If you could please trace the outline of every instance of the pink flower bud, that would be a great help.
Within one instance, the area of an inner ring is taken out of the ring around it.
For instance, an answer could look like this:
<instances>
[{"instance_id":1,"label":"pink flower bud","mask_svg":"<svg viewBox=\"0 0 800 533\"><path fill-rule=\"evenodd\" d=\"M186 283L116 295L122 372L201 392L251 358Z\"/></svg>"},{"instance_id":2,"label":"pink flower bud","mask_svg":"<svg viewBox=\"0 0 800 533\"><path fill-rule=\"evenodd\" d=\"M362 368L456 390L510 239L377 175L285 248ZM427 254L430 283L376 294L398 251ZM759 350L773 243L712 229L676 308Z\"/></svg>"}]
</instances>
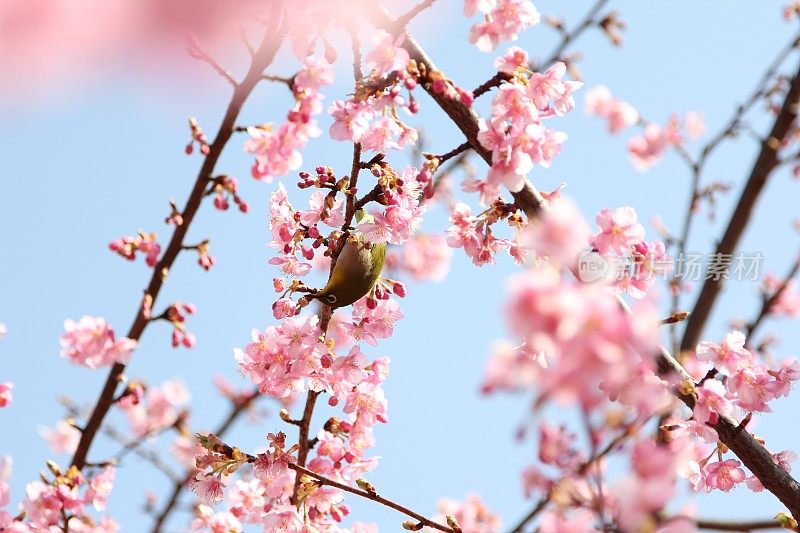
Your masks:
<instances>
[{"instance_id":1,"label":"pink flower bud","mask_svg":"<svg viewBox=\"0 0 800 533\"><path fill-rule=\"evenodd\" d=\"M392 288L394 293L395 294L403 299L406 295L406 287L404 283L398 281L394 282L394 283Z\"/></svg>"}]
</instances>

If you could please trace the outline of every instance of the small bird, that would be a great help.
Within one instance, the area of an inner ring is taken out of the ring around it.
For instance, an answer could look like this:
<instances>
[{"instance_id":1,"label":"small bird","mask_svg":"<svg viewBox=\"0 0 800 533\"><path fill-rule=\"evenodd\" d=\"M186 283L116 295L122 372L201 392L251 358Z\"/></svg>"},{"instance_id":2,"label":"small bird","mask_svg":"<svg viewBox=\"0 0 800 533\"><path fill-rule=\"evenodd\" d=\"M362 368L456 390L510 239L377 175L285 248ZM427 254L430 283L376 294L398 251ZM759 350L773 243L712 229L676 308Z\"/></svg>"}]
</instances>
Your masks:
<instances>
[{"instance_id":1,"label":"small bird","mask_svg":"<svg viewBox=\"0 0 800 533\"><path fill-rule=\"evenodd\" d=\"M326 285L318 291L309 295L310 298L316 299L334 309L350 305L369 293L379 279L384 264L387 246L385 242L381 243L370 243L361 235L350 235L345 243L338 257L336 264ZM359 222L370 216L361 212L356 214Z\"/></svg>"}]
</instances>

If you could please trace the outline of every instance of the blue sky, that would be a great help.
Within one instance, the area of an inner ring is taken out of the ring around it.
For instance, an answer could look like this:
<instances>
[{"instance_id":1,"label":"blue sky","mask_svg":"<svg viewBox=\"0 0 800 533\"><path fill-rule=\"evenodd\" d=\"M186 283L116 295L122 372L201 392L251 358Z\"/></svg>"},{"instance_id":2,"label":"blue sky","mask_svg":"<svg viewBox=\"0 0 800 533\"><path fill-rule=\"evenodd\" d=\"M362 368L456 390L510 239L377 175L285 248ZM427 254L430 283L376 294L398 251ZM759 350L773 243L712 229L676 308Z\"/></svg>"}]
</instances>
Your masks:
<instances>
[{"instance_id":1,"label":"blue sky","mask_svg":"<svg viewBox=\"0 0 800 533\"><path fill-rule=\"evenodd\" d=\"M0 221L4 259L0 264L0 321L8 326L9 336L0 342L0 379L16 382L12 407L0 411L0 426L11 429L0 443L0 452L15 457L14 501L21 499L25 482L35 478L50 453L37 431L38 424L52 425L64 414L56 399L63 393L82 403L93 403L106 374L75 367L58 357L62 320L87 314L105 316L120 334L127 330L150 272L140 260L130 265L107 250L109 240L142 229L169 235L163 221L171 197L183 203L201 160L182 153L189 136L185 119L193 114L208 133L215 131L230 89L202 64L192 64L178 76L141 77L136 69L100 75L75 90L0 113L0 159L5 175L0 184ZM478 269L456 250L451 274L442 284L411 284L395 336L368 354L391 356L393 372L386 384L391 423L378 428L376 454L384 458L369 480L384 494L428 515L440 496L460 498L475 490L512 525L531 505L522 498L518 472L535 458L535 443L514 440L516 426L528 416L529 399L519 396L480 397L478 389L492 342L506 335L502 311L508 276L516 269L509 260ZM646 117L663 123L672 112L702 111L714 133L754 86L766 65L797 29L781 18L781 1L611 1L629 24L623 48L613 48L599 32L586 33L573 48L585 52L580 64L587 86L602 84L638 107ZM267 196L276 187L249 179L250 157L242 153L242 138L233 138L217 168L241 179L243 194L253 208L247 216L203 207L189 233L188 243L209 237L218 263L209 274L201 271L191 253L179 257L157 307L177 299L197 303L198 314L188 320L199 341L194 350L172 350L166 325L149 327L127 373L154 383L180 376L193 392L193 428L210 429L225 415L226 407L211 386L210 377L220 371L242 386L246 383L235 372L231 349L247 344L250 329L275 323L271 316L273 267L269 266ZM690 175L674 153L648 173L636 173L624 154L627 135L609 138L601 121L584 116L581 104L575 112L553 124L570 135L562 154L549 170L537 168L530 176L540 189L551 190L566 180L567 191L590 219L601 207L635 206L644 222L658 214L676 232L684 211ZM492 59L465 42L469 23L460 14L460 2L441 0L411 28L439 67L465 87L474 87L492 74ZM785 169L773 175L739 250L763 253L765 267L782 274L800 245L790 222L797 217L798 184ZM688 249L707 252L719 237L757 151L756 143L742 139L722 146L709 163L705 178L733 182L733 191L721 200L716 221L699 216ZM167 482L147 465L129 458L118 473L118 485L108 509L128 532L147 531L150 524L138 511L146 488L163 493ZM732 494L697 497L702 516L771 517L781 508L773 496L739 489ZM721 338L731 317L752 317L759 304L756 284L731 281L719 301L706 338ZM798 406L796 396L776 403L776 413L763 417L757 430L774 450L791 449L800 436L791 416ZM290 99L284 87L262 86L244 108L242 124L280 120ZM442 153L462 142L457 131L427 97L419 97L430 151ZM304 169L327 163L344 175L349 167L350 147L321 140L313 140L304 154ZM254 428L241 423L227 440L250 450L262 445L267 432L287 428L273 416ZM395 528L403 518L390 510L349 497L353 518ZM518 43L536 57L548 56L557 36L542 24L524 33ZM796 355L800 334L793 321L771 319L764 330L781 334L780 355ZM536 1L540 12L561 14L573 26L590 2ZM329 97L350 91L349 58L345 54ZM426 221L426 231L444 229L447 215L438 207ZM100 438L91 451L95 461L118 448ZM293 72L285 59L273 70L281 74ZM765 122L759 107L752 123L763 130ZM185 525L185 515L170 524L173 531ZM570 421L567 410L546 415ZM405 164L408 156L394 153L390 160ZM793 55L785 66L795 68L799 57ZM121 417L110 418L124 428Z\"/></svg>"}]
</instances>

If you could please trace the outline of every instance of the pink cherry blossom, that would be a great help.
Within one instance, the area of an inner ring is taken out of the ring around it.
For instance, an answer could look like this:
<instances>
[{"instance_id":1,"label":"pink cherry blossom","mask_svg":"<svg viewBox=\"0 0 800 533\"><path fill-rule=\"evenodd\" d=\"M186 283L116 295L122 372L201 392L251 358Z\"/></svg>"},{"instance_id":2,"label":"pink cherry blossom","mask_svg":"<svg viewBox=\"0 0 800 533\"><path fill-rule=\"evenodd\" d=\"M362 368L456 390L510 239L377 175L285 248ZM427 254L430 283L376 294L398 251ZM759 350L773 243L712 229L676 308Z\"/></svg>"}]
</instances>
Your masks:
<instances>
[{"instance_id":1,"label":"pink cherry blossom","mask_svg":"<svg viewBox=\"0 0 800 533\"><path fill-rule=\"evenodd\" d=\"M50 448L54 453L61 454L70 454L74 452L79 442L81 435L79 430L65 420L61 420L56 423L55 428L41 427L40 432L47 442Z\"/></svg>"},{"instance_id":2,"label":"pink cherry blossom","mask_svg":"<svg viewBox=\"0 0 800 533\"><path fill-rule=\"evenodd\" d=\"M706 341L701 341L695 350L696 356L700 361L709 362L719 369L732 373L746 365L752 360L752 354L744 347L746 340L744 334L738 331L732 331L726 335L721 345Z\"/></svg>"},{"instance_id":3,"label":"pink cherry blossom","mask_svg":"<svg viewBox=\"0 0 800 533\"><path fill-rule=\"evenodd\" d=\"M579 509L568 514L558 509L554 509L543 512L539 531L542 533L587 533L601 531L594 526L595 521L594 516L591 512Z\"/></svg>"},{"instance_id":4,"label":"pink cherry blossom","mask_svg":"<svg viewBox=\"0 0 800 533\"><path fill-rule=\"evenodd\" d=\"M529 85L525 85L515 79L503 84L492 99L492 116L490 120L479 119L478 139L485 148L492 151L492 163L488 177L488 186L493 190L503 185L513 192L519 191L525 184L525 176L533 169L534 163L548 168L567 137L565 133L552 130L543 125L542 120L556 115L568 112L571 107L571 92L578 87L570 82L560 82L558 65L543 75L534 74Z\"/></svg>"},{"instance_id":5,"label":"pink cherry blossom","mask_svg":"<svg viewBox=\"0 0 800 533\"><path fill-rule=\"evenodd\" d=\"M475 178L467 178L461 182L461 189L465 192L479 192L479 203L483 206L488 206L500 197L500 188L495 184L490 183L488 180L482 180Z\"/></svg>"},{"instance_id":6,"label":"pink cherry blossom","mask_svg":"<svg viewBox=\"0 0 800 533\"><path fill-rule=\"evenodd\" d=\"M769 308L769 314L777 316L800 317L800 290L798 290L798 283L796 279L789 279L784 288ZM767 297L772 297L782 285L783 281L771 273L766 273L763 282L764 291Z\"/></svg>"},{"instance_id":7,"label":"pink cherry blossom","mask_svg":"<svg viewBox=\"0 0 800 533\"><path fill-rule=\"evenodd\" d=\"M734 413L734 405L726 396L727 392L725 386L720 382L714 379L708 379L697 390L697 399L693 411L694 420L701 423L709 422L713 424L717 422L719 415L726 416L732 416Z\"/></svg>"},{"instance_id":8,"label":"pink cherry blossom","mask_svg":"<svg viewBox=\"0 0 800 533\"><path fill-rule=\"evenodd\" d=\"M543 73L533 73L530 78L527 91L535 106L543 112L547 112L550 100L553 100L553 110L557 115L562 116L574 109L575 104L572 93L581 87L584 83L576 81L562 81L563 77L566 73L566 65L562 62L557 62Z\"/></svg>"},{"instance_id":9,"label":"pink cherry blossom","mask_svg":"<svg viewBox=\"0 0 800 533\"><path fill-rule=\"evenodd\" d=\"M684 121L683 125L690 139L698 139L705 133L706 127L705 122L701 114L693 111L690 111L684 114Z\"/></svg>"},{"instance_id":10,"label":"pink cherry blossom","mask_svg":"<svg viewBox=\"0 0 800 533\"><path fill-rule=\"evenodd\" d=\"M175 380L169 380L162 383L161 387L152 387L147 390L143 401L136 403L120 403L120 407L128 417L132 433L140 437L151 435L176 423L182 415L189 402L190 394L182 382Z\"/></svg>"},{"instance_id":11,"label":"pink cherry blossom","mask_svg":"<svg viewBox=\"0 0 800 533\"><path fill-rule=\"evenodd\" d=\"M493 9L496 4L496 0L464 0L464 5L463 12L466 17L472 17L478 10L482 13L486 13Z\"/></svg>"},{"instance_id":12,"label":"pink cherry blossom","mask_svg":"<svg viewBox=\"0 0 800 533\"><path fill-rule=\"evenodd\" d=\"M60 339L62 349L61 356L68 358L71 362L94 369L116 363L126 363L136 345L136 341L126 338L116 339L113 329L103 318L98 317L84 316L77 322L68 319L64 323L65 333Z\"/></svg>"},{"instance_id":13,"label":"pink cherry blossom","mask_svg":"<svg viewBox=\"0 0 800 533\"><path fill-rule=\"evenodd\" d=\"M526 344L515 346L505 341L501 341L494 344L491 356L486 365L484 380L481 389L484 394L492 393L498 390L514 391L525 390L534 386L543 374L543 370L547 367L547 359L545 353L532 351Z\"/></svg>"},{"instance_id":14,"label":"pink cherry blossom","mask_svg":"<svg viewBox=\"0 0 800 533\"><path fill-rule=\"evenodd\" d=\"M207 505L213 505L223 500L225 486L220 477L214 475L204 476L194 478L190 483L192 491L196 493L200 500Z\"/></svg>"},{"instance_id":15,"label":"pink cherry blossom","mask_svg":"<svg viewBox=\"0 0 800 533\"><path fill-rule=\"evenodd\" d=\"M648 123L645 127L643 134L632 138L628 141L628 152L630 160L636 169L643 172L658 163L666 150L670 146L682 144L682 138L678 129L675 121L669 121L671 122L665 127L655 123Z\"/></svg>"},{"instance_id":16,"label":"pink cherry blossom","mask_svg":"<svg viewBox=\"0 0 800 533\"><path fill-rule=\"evenodd\" d=\"M783 385L771 376L763 365L752 365L740 369L731 375L725 385L735 397L735 404L742 409L749 412L773 412L768 403L779 395Z\"/></svg>"},{"instance_id":17,"label":"pink cherry blossom","mask_svg":"<svg viewBox=\"0 0 800 533\"><path fill-rule=\"evenodd\" d=\"M602 85L598 85L588 90L585 96L585 103L586 113L591 116L597 116L608 120L608 130L612 135L637 123L640 117L638 110L633 106L627 102L613 97L608 88Z\"/></svg>"},{"instance_id":18,"label":"pink cherry blossom","mask_svg":"<svg viewBox=\"0 0 800 533\"><path fill-rule=\"evenodd\" d=\"M322 133L313 117L321 112L323 108L321 102L323 97L319 92L320 86L330 83L333 79L332 71L327 63L317 58L311 56L304 59L303 69L296 75L292 88L295 98L295 107L289 110L286 121L276 127L271 125L247 128L250 138L245 143L244 148L246 152L254 154L256 161L252 169L253 176L257 179L270 183L276 178L298 168L302 162L301 149L305 147L310 139L318 136Z\"/></svg>"},{"instance_id":19,"label":"pink cherry blossom","mask_svg":"<svg viewBox=\"0 0 800 533\"><path fill-rule=\"evenodd\" d=\"M523 244L534 250L538 255L551 258L562 263L570 269L575 266L578 255L587 248L589 240L589 229L581 213L573 203L565 198L551 202L550 208L524 230L523 239Z\"/></svg>"},{"instance_id":20,"label":"pink cherry blossom","mask_svg":"<svg viewBox=\"0 0 800 533\"><path fill-rule=\"evenodd\" d=\"M715 488L727 492L733 489L736 485L744 481L747 476L741 467L741 463L737 460L733 459L706 464L706 469L705 483L709 491Z\"/></svg>"},{"instance_id":21,"label":"pink cherry blossom","mask_svg":"<svg viewBox=\"0 0 800 533\"><path fill-rule=\"evenodd\" d=\"M620 482L615 495L624 504L619 507L617 512L619 521L625 530L634 531L640 529L651 520L652 513L664 507L674 495L677 463L678 457L671 447L658 444L654 441L649 439L637 442L631 453L632 473Z\"/></svg>"},{"instance_id":22,"label":"pink cherry blossom","mask_svg":"<svg viewBox=\"0 0 800 533\"><path fill-rule=\"evenodd\" d=\"M329 132L332 139L336 140L345 141L360 142L370 126L370 120L374 114L371 108L366 104L350 100L346 101L337 100L332 103L328 110L329 114L334 118L333 122L330 127Z\"/></svg>"},{"instance_id":23,"label":"pink cherry blossom","mask_svg":"<svg viewBox=\"0 0 800 533\"><path fill-rule=\"evenodd\" d=\"M508 49L504 55L499 57L495 61L494 66L498 71L513 75L518 69L527 69L529 66L529 60L527 52L523 49L517 46L513 46Z\"/></svg>"},{"instance_id":24,"label":"pink cherry blossom","mask_svg":"<svg viewBox=\"0 0 800 533\"><path fill-rule=\"evenodd\" d=\"M563 280L555 268L541 267L517 276L510 281L512 293L505 309L512 332L524 338L529 349L536 353L548 353L548 367L540 382L541 394L555 396L564 401L581 401L585 405L592 405L600 400L600 390L613 399L621 398L621 390L629 388L631 376L651 368L652 359L639 357L632 347L636 346L641 354L651 354L655 343L654 333L658 322L654 313L644 308L636 313L638 317L624 313L614 298L601 285L580 283ZM626 396L626 401L635 402L635 397ZM641 388L642 392L649 394L649 388Z\"/></svg>"},{"instance_id":25,"label":"pink cherry blossom","mask_svg":"<svg viewBox=\"0 0 800 533\"><path fill-rule=\"evenodd\" d=\"M538 458L542 463L556 466L562 469L568 469L576 465L580 460L580 456L577 451L572 446L576 438L576 436L568 431L566 427L562 425L557 427L543 421L539 426L539 439Z\"/></svg>"},{"instance_id":26,"label":"pink cherry blossom","mask_svg":"<svg viewBox=\"0 0 800 533\"><path fill-rule=\"evenodd\" d=\"M620 256L629 255L633 246L644 240L645 232L644 227L640 224L635 210L631 207L621 207L614 210L607 208L602 209L595 219L601 230L590 238L591 245L601 254L616 254Z\"/></svg>"},{"instance_id":27,"label":"pink cherry blossom","mask_svg":"<svg viewBox=\"0 0 800 533\"><path fill-rule=\"evenodd\" d=\"M145 260L148 266L155 267L158 262L161 249L160 245L156 240L156 235L153 233L147 234L140 232L136 237L127 236L116 239L109 244L110 249L126 259L130 261L135 260L137 251L145 254Z\"/></svg>"},{"instance_id":28,"label":"pink cherry blossom","mask_svg":"<svg viewBox=\"0 0 800 533\"><path fill-rule=\"evenodd\" d=\"M449 270L453 251L448 247L444 237L437 234L418 234L410 238L399 252L390 252L387 256L387 264L392 268L403 270L418 280L442 281L447 275Z\"/></svg>"},{"instance_id":29,"label":"pink cherry blossom","mask_svg":"<svg viewBox=\"0 0 800 533\"><path fill-rule=\"evenodd\" d=\"M90 486L86 493L85 499L91 502L95 509L101 512L105 510L107 500L113 491L116 469L112 466L108 466L101 471L97 476L90 480L89 484Z\"/></svg>"},{"instance_id":30,"label":"pink cherry blossom","mask_svg":"<svg viewBox=\"0 0 800 533\"><path fill-rule=\"evenodd\" d=\"M228 532L239 532L243 531L241 522L229 511L214 512L212 508L204 503L197 506L196 517L192 520L191 527L192 531L210 531L215 533Z\"/></svg>"},{"instance_id":31,"label":"pink cherry blossom","mask_svg":"<svg viewBox=\"0 0 800 533\"><path fill-rule=\"evenodd\" d=\"M12 390L14 388L14 384L10 382L0 382L0 408L7 407L11 403L13 399Z\"/></svg>"},{"instance_id":32,"label":"pink cherry blossom","mask_svg":"<svg viewBox=\"0 0 800 533\"><path fill-rule=\"evenodd\" d=\"M770 371L768 372L776 378L776 388L775 393L776 397L781 396L788 396L793 381L800 380L800 362L793 358L789 358L783 361L782 361L780 369L776 371Z\"/></svg>"},{"instance_id":33,"label":"pink cherry blossom","mask_svg":"<svg viewBox=\"0 0 800 533\"><path fill-rule=\"evenodd\" d=\"M409 55L407 51L401 47L405 37L405 32L399 32L397 37L383 30L377 30L372 37L373 49L366 54L365 58L368 68L375 70L381 75L385 75L391 72L405 69L409 61Z\"/></svg>"}]
</instances>

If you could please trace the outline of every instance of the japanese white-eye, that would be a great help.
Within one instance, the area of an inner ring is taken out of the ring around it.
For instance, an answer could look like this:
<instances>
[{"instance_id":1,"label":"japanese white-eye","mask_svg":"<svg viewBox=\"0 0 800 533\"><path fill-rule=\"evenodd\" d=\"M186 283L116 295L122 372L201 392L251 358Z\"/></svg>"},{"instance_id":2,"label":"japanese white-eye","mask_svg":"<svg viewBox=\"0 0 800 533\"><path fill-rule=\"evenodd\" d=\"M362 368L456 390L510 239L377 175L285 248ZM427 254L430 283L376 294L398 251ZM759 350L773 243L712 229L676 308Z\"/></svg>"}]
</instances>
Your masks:
<instances>
[{"instance_id":1,"label":"japanese white-eye","mask_svg":"<svg viewBox=\"0 0 800 533\"><path fill-rule=\"evenodd\" d=\"M309 296L335 309L353 304L367 294L375 285L379 278L384 264L386 252L386 243L369 243L360 233L348 237L339 255L335 266L326 285L319 291ZM372 218L360 210L356 215L359 222Z\"/></svg>"}]
</instances>

